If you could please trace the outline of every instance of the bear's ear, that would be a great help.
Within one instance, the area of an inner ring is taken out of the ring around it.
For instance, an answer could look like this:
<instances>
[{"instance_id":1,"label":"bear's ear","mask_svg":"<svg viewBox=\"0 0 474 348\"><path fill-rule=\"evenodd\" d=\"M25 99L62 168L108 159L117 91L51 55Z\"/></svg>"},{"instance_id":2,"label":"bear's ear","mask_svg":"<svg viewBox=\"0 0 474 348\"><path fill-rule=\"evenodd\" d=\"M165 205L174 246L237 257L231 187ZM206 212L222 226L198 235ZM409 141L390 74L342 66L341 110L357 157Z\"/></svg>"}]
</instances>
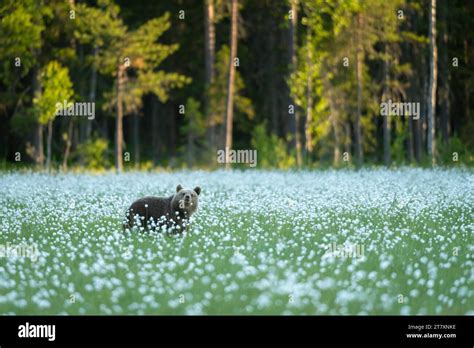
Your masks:
<instances>
[{"instance_id":1,"label":"bear's ear","mask_svg":"<svg viewBox=\"0 0 474 348\"><path fill-rule=\"evenodd\" d=\"M178 192L184 188L180 185L179 184L176 188L176 192Z\"/></svg>"},{"instance_id":2,"label":"bear's ear","mask_svg":"<svg viewBox=\"0 0 474 348\"><path fill-rule=\"evenodd\" d=\"M198 194L196 195L200 195L201 191L201 188L198 186L194 188L194 191Z\"/></svg>"}]
</instances>

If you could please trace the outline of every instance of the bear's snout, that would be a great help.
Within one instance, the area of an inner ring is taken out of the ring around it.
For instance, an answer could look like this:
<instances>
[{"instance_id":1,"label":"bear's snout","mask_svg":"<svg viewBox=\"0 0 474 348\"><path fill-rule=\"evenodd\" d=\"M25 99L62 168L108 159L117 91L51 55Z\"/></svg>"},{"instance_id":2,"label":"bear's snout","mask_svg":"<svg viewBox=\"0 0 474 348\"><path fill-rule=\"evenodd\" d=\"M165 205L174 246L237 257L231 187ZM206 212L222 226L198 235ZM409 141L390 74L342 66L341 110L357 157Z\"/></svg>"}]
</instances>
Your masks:
<instances>
[{"instance_id":1,"label":"bear's snout","mask_svg":"<svg viewBox=\"0 0 474 348\"><path fill-rule=\"evenodd\" d=\"M184 196L185 203L190 203L191 201L191 194L188 193L187 192Z\"/></svg>"}]
</instances>

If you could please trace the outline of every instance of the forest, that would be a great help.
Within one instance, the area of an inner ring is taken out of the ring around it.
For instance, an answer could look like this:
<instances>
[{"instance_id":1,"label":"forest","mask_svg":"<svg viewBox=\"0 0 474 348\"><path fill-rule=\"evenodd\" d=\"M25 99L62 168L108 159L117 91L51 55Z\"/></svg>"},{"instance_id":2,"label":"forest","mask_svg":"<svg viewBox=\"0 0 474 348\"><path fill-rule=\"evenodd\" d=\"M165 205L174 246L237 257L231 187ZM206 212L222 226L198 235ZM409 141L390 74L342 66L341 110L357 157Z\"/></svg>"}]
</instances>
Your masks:
<instances>
[{"instance_id":1,"label":"forest","mask_svg":"<svg viewBox=\"0 0 474 348\"><path fill-rule=\"evenodd\" d=\"M474 316L473 258L474 212L474 0L0 0L0 316L30 315L151 315L219 315L404 316L408 326L413 315ZM373 337L374 328L366 324L359 337ZM401 341L403 330L387 325ZM95 320L88 328L104 327ZM163 338L152 331L155 340Z\"/></svg>"},{"instance_id":2,"label":"forest","mask_svg":"<svg viewBox=\"0 0 474 348\"><path fill-rule=\"evenodd\" d=\"M81 169L118 171L187 168L276 168L280 169L336 167L474 165L474 97L474 2L459 0L278 0L175 0L171 1L107 0L88 1L70 0L2 0L0 10L0 166L5 169L28 168L52 171ZM256 151L255 163L240 163L231 159L231 149ZM219 152L224 150L226 159L219 160Z\"/></svg>"}]
</instances>

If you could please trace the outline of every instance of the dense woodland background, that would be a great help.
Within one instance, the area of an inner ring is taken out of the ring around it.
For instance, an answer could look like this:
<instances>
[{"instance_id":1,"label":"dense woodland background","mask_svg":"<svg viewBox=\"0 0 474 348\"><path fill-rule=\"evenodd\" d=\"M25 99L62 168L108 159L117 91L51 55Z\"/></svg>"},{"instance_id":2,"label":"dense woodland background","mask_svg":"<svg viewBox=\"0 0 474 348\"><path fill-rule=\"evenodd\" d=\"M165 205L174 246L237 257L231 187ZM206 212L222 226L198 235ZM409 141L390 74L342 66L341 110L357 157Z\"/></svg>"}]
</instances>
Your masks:
<instances>
[{"instance_id":1,"label":"dense woodland background","mask_svg":"<svg viewBox=\"0 0 474 348\"><path fill-rule=\"evenodd\" d=\"M257 149L259 168L277 168L378 165L474 165L474 133L474 1L458 0L325 0L176 0L172 1L106 0L93 1L65 0L1 0L0 11L0 154L3 168L30 166L51 169L89 168L141 169L194 167L218 168L216 151L228 147L234 149ZM421 118L380 116L380 103L389 99L395 102L420 102ZM64 100L95 103L95 117L55 117L55 104Z\"/></svg>"}]
</instances>

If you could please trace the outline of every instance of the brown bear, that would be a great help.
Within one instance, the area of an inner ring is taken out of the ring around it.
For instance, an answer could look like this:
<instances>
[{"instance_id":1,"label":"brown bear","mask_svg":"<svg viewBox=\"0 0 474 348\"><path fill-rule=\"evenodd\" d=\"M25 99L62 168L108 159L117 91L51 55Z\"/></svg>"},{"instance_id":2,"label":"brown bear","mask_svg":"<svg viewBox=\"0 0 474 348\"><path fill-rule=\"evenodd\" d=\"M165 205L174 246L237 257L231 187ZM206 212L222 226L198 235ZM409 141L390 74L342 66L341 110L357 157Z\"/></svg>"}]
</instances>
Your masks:
<instances>
[{"instance_id":1,"label":"brown bear","mask_svg":"<svg viewBox=\"0 0 474 348\"><path fill-rule=\"evenodd\" d=\"M168 229L182 231L186 229L189 223L189 219L193 213L197 210L198 204L198 197L201 192L200 186L192 190L187 190L178 184L175 194L166 198L149 196L139 199L132 203L127 212L127 220L124 224L124 229L131 229L134 225L143 226L145 229L150 227L152 228L165 226Z\"/></svg>"}]
</instances>

